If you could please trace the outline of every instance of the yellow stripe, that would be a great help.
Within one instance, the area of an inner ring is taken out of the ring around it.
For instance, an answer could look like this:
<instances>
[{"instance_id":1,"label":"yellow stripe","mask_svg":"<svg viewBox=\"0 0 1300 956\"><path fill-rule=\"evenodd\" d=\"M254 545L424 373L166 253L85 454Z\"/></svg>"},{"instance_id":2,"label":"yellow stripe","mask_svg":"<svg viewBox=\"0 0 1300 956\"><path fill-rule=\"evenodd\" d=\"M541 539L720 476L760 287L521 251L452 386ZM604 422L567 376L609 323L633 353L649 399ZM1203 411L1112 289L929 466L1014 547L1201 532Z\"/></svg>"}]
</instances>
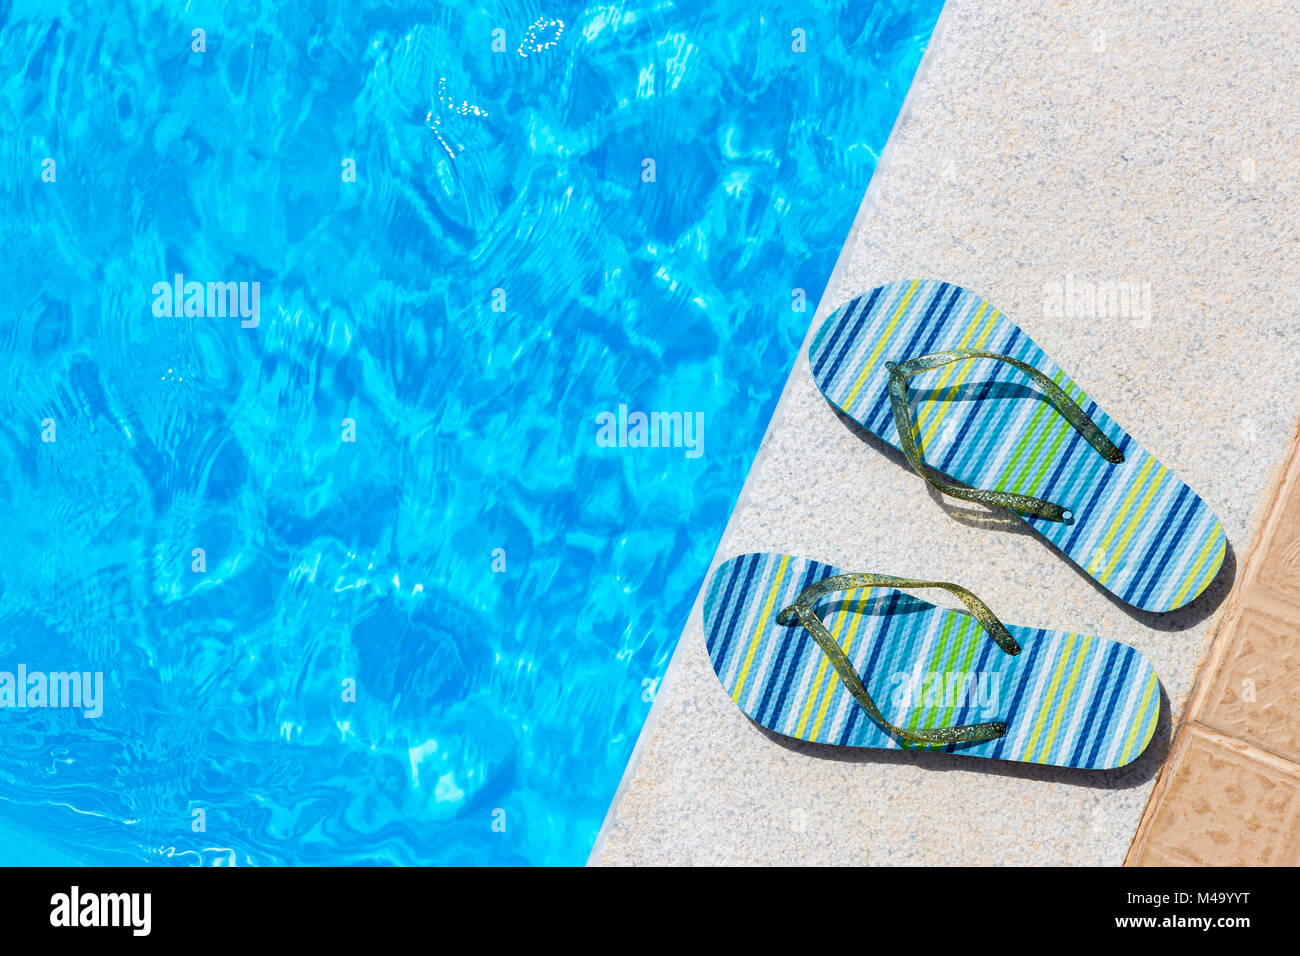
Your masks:
<instances>
[{"instance_id":1,"label":"yellow stripe","mask_svg":"<svg viewBox=\"0 0 1300 956\"><path fill-rule=\"evenodd\" d=\"M922 449L931 440L954 404L951 400L959 388L970 375L974 367L975 359L948 365L931 391L936 392L943 387L950 375L955 375L951 385L942 395L917 410L917 433L925 432L918 446ZM973 348L983 348L996 325L1000 313L994 310L989 313L988 320ZM955 348L965 348L976 330L982 314L988 308L987 303L982 303L972 319L966 334ZM925 424L927 409L933 422Z\"/></svg>"},{"instance_id":2,"label":"yellow stripe","mask_svg":"<svg viewBox=\"0 0 1300 956\"><path fill-rule=\"evenodd\" d=\"M1200 577L1200 570L1204 563L1210 548L1219 536L1211 534L1198 559L1191 571L1184 584L1172 603L1175 608L1182 603L1183 599L1194 583ZM1219 552L1220 561L1225 550L1226 540L1221 545Z\"/></svg>"},{"instance_id":3,"label":"yellow stripe","mask_svg":"<svg viewBox=\"0 0 1300 956\"><path fill-rule=\"evenodd\" d=\"M820 655L818 667L808 689L803 709L795 729L795 736L799 738L803 735L827 671L831 666L828 658L823 651ZM851 603L846 592L845 597L840 603L840 609L826 628L833 636L842 632L848 615Z\"/></svg>"},{"instance_id":4,"label":"yellow stripe","mask_svg":"<svg viewBox=\"0 0 1300 956\"><path fill-rule=\"evenodd\" d=\"M1102 541L1097 545L1093 557L1089 560L1088 572L1095 577L1100 566L1100 558L1106 553L1110 542L1123 523L1135 497L1144 484L1152 467L1156 463L1154 458L1148 457L1137 478L1132 485L1122 504L1118 514L1111 524Z\"/></svg>"},{"instance_id":5,"label":"yellow stripe","mask_svg":"<svg viewBox=\"0 0 1300 956\"><path fill-rule=\"evenodd\" d=\"M1169 473L1166 467L1161 464L1156 478L1140 503L1121 540L1116 544L1112 557L1097 579L1102 585L1107 583L1120 557L1124 552L1128 542L1146 514L1151 500Z\"/></svg>"},{"instance_id":6,"label":"yellow stripe","mask_svg":"<svg viewBox=\"0 0 1300 956\"><path fill-rule=\"evenodd\" d=\"M1038 762L1044 762L1051 751L1055 741L1062 718L1067 710L1079 677L1083 670L1083 666L1094 638L1088 635L1084 640L1083 645L1080 649L1062 698L1057 708L1046 738L1038 754ZM1032 757L1026 757L1027 762L1035 762Z\"/></svg>"},{"instance_id":7,"label":"yellow stripe","mask_svg":"<svg viewBox=\"0 0 1300 956\"><path fill-rule=\"evenodd\" d=\"M1127 763L1134 747L1138 730L1146 723L1145 716L1152 696L1158 683L1154 672L1149 678L1145 693L1140 707L1136 711L1135 718L1124 749L1117 764L1121 765Z\"/></svg>"},{"instance_id":8,"label":"yellow stripe","mask_svg":"<svg viewBox=\"0 0 1300 956\"><path fill-rule=\"evenodd\" d=\"M781 589L784 576L791 559L789 555L783 555L776 572L774 582L769 592L767 600L749 644L744 662L732 693L733 702L738 704L759 642L759 636L764 632L776 595Z\"/></svg>"},{"instance_id":9,"label":"yellow stripe","mask_svg":"<svg viewBox=\"0 0 1300 956\"><path fill-rule=\"evenodd\" d=\"M899 320L920 284L920 280L914 280L898 306L888 326L879 339L874 349L864 364L858 378L845 401L841 407L844 412L849 413L858 394L869 375L874 369L880 354L893 332Z\"/></svg>"},{"instance_id":10,"label":"yellow stripe","mask_svg":"<svg viewBox=\"0 0 1300 956\"><path fill-rule=\"evenodd\" d=\"M1076 639L1078 635L1068 634L1055 672L1043 699L1035 726L1024 752L1028 754L1033 753L1038 739L1041 733L1048 713L1055 698L1056 689L1059 685L1062 674L1069 659Z\"/></svg>"},{"instance_id":11,"label":"yellow stripe","mask_svg":"<svg viewBox=\"0 0 1300 956\"><path fill-rule=\"evenodd\" d=\"M850 623L849 631L841 645L846 657L849 656L855 639L867 615L863 613L864 607L870 596L871 588L867 587L861 596L857 598L853 616ZM834 692L839 683L838 671L832 671L820 704L817 716L810 735L810 739L816 739L820 733L830 703L834 696ZM846 594L846 598L851 596Z\"/></svg>"}]
</instances>

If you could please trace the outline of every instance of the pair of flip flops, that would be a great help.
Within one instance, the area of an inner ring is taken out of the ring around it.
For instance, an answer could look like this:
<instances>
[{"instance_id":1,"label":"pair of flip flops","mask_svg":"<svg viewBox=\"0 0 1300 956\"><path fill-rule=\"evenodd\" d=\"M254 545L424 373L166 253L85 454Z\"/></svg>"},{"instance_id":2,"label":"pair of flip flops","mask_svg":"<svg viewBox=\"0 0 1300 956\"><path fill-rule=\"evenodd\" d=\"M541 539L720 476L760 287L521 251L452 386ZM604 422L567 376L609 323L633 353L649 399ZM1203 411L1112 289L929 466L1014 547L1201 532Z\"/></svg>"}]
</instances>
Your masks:
<instances>
[{"instance_id":1,"label":"pair of flip flops","mask_svg":"<svg viewBox=\"0 0 1300 956\"><path fill-rule=\"evenodd\" d=\"M1158 680L1149 662L1133 648L1100 637L1003 624L973 593L955 584L845 571L819 562L778 554L745 554L719 565L705 587L705 640L716 675L737 705L755 722L792 738L843 746L939 750L982 757L1094 769L1120 767L1137 758L1154 734L1159 708ZM837 309L819 329L808 352L813 377L828 401L883 441L899 449L922 478L948 496L1008 508L1102 586L1142 611L1167 612L1189 604L1215 579L1226 553L1223 526L1201 499L1112 420L1016 325L973 293L949 283L917 280L882 285ZM970 614L940 608L903 591L940 587L959 599Z\"/></svg>"}]
</instances>

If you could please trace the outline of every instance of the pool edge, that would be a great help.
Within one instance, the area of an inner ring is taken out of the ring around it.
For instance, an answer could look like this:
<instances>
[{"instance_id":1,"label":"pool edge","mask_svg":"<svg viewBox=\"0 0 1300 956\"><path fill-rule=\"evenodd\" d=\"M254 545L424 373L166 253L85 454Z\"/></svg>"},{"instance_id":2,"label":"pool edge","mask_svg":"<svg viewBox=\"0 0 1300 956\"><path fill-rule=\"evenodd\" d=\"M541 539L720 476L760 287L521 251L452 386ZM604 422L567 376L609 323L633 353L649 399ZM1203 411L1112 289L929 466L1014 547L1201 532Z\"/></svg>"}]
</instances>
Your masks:
<instances>
[{"instance_id":1,"label":"pool edge","mask_svg":"<svg viewBox=\"0 0 1300 956\"><path fill-rule=\"evenodd\" d=\"M751 477L757 472L769 449L769 439L777 429L787 404L786 397L794 385L811 340L825 317L834 310L853 240L871 211L878 183L893 159L897 134L910 116L909 106L915 92L928 75L934 52L942 43L945 26L952 0L945 0L917 66L867 187L847 233L820 300L797 353L793 357L781 392L709 564L699 583L698 591L657 691L587 859L587 866L599 866L610 829L617 819L617 811L640 764L646 743L652 736L661 716L665 691L674 685L690 635L702 620L702 606L706 581L715 568L730 555L728 548L737 514L743 513L751 487Z\"/></svg>"}]
</instances>

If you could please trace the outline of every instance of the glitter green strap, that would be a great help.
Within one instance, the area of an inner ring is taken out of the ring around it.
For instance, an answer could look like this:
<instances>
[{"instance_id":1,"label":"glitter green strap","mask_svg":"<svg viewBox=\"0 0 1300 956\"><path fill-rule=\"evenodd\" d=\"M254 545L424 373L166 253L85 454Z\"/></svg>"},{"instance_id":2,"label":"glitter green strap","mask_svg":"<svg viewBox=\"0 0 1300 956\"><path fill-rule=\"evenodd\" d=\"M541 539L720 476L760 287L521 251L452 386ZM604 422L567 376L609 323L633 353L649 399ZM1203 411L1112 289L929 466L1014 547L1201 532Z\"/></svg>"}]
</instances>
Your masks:
<instances>
[{"instance_id":1,"label":"glitter green strap","mask_svg":"<svg viewBox=\"0 0 1300 956\"><path fill-rule=\"evenodd\" d=\"M843 650L815 612L814 603L826 593L864 587L921 588L941 588L955 595L970 611L989 635L1005 653L1014 656L1020 653L1021 648L1006 628L982 601L967 589L947 582L922 581L868 573L835 575L810 585L797 596L794 603L780 611L776 622L781 625L792 625L797 621L805 627L827 657L847 690L875 721L892 734L905 740L918 743L960 743L986 741L1005 736L1006 723L996 722L911 730L890 723L880 712Z\"/></svg>"},{"instance_id":2,"label":"glitter green strap","mask_svg":"<svg viewBox=\"0 0 1300 956\"><path fill-rule=\"evenodd\" d=\"M906 381L913 376L956 362L978 359L992 359L1008 363L1022 371L1042 389L1048 401L1106 460L1116 464L1124 462L1124 456L1072 399L1050 378L1028 364L1008 356L984 350L960 348L923 355L900 363L885 363L890 372L889 391L894 420L904 454L916 472L937 489L947 495L965 500L1004 507L1017 512L1060 522L1070 521L1072 513L1059 505L1033 497L1008 492L966 488L952 484L935 476L916 447L914 429L907 398Z\"/></svg>"}]
</instances>

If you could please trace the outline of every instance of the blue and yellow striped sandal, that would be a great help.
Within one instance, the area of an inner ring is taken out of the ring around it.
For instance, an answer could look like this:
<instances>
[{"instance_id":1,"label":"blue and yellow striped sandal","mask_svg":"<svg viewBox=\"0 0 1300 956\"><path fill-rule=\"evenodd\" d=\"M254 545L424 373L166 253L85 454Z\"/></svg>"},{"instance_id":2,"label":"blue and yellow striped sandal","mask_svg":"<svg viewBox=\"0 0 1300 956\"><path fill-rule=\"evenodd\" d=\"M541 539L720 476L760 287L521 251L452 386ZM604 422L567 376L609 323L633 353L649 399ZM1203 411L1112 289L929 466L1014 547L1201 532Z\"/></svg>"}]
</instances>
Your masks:
<instances>
[{"instance_id":1,"label":"blue and yellow striped sandal","mask_svg":"<svg viewBox=\"0 0 1300 956\"><path fill-rule=\"evenodd\" d=\"M1225 559L1226 539L1222 525L1202 499L1107 416L1020 328L973 293L942 281L906 280L877 287L836 310L819 329L808 351L813 378L828 401L883 441L900 449L918 474L947 496L1009 508L1111 593L1142 610L1165 613L1190 603L1213 581Z\"/></svg>"},{"instance_id":2,"label":"blue and yellow striped sandal","mask_svg":"<svg viewBox=\"0 0 1300 956\"><path fill-rule=\"evenodd\" d=\"M847 574L832 566L787 555L754 553L732 558L716 568L706 587L704 614L707 651L721 684L745 714L765 728L798 740L852 747L932 750L982 757L1090 769L1118 768L1138 758L1154 734L1160 709L1159 683L1151 664L1134 648L1101 638L1044 629L1003 625L979 598L958 585L869 574ZM960 599L970 614L936 607L899 589L940 588Z\"/></svg>"}]
</instances>

